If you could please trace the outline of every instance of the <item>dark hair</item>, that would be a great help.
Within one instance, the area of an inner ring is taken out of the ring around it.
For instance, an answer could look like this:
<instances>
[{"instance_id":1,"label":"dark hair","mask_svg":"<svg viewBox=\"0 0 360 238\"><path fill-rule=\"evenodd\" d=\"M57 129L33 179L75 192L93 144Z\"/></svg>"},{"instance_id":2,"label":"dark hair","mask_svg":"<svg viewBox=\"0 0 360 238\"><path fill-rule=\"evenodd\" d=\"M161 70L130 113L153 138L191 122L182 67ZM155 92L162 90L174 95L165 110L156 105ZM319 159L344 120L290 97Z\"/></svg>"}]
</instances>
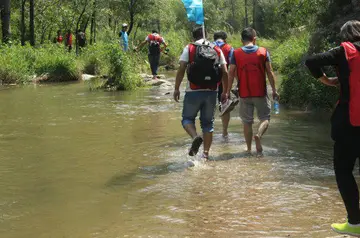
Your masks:
<instances>
[{"instance_id":1,"label":"dark hair","mask_svg":"<svg viewBox=\"0 0 360 238\"><path fill-rule=\"evenodd\" d=\"M246 28L242 31L241 35L242 39L242 41L246 42L250 42L253 41L256 36L256 31L252 28L248 27L250 28Z\"/></svg>"},{"instance_id":2,"label":"dark hair","mask_svg":"<svg viewBox=\"0 0 360 238\"><path fill-rule=\"evenodd\" d=\"M152 30L152 33L158 33L158 31L156 30Z\"/></svg>"},{"instance_id":3,"label":"dark hair","mask_svg":"<svg viewBox=\"0 0 360 238\"><path fill-rule=\"evenodd\" d=\"M342 41L348 41L353 43L354 42L360 41L360 21L354 20L353 20L346 22L341 28L340 35L342 39Z\"/></svg>"},{"instance_id":4,"label":"dark hair","mask_svg":"<svg viewBox=\"0 0 360 238\"><path fill-rule=\"evenodd\" d=\"M221 39L225 41L227 38L227 33L223 31L218 31L220 32L215 32L214 35L214 41L219 40L217 39Z\"/></svg>"},{"instance_id":5,"label":"dark hair","mask_svg":"<svg viewBox=\"0 0 360 238\"><path fill-rule=\"evenodd\" d=\"M204 38L203 33L203 28L201 27L196 27L193 31L192 33L193 37L195 40L199 40L203 38ZM207 34L205 31L205 38Z\"/></svg>"}]
</instances>

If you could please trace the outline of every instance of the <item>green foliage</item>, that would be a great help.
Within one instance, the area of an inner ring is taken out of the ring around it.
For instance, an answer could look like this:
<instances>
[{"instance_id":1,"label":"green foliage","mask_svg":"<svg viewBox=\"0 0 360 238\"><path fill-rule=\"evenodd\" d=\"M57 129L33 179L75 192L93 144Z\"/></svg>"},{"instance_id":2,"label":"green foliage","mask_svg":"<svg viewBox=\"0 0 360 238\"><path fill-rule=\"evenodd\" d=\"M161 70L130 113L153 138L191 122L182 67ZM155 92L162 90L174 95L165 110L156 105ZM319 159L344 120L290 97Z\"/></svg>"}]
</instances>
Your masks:
<instances>
[{"instance_id":1,"label":"green foliage","mask_svg":"<svg viewBox=\"0 0 360 238\"><path fill-rule=\"evenodd\" d=\"M108 74L109 68L109 57L107 53L107 50L106 45L102 44L97 44L95 45L89 46L83 49L83 50L80 56L80 61L82 65L81 68L83 69L83 73L87 74L96 75Z\"/></svg>"},{"instance_id":2,"label":"green foliage","mask_svg":"<svg viewBox=\"0 0 360 238\"><path fill-rule=\"evenodd\" d=\"M143 85L143 79L139 76L139 72L137 66L136 67L137 62L133 61L131 52L128 54L123 52L118 45L114 44L114 45L109 46L109 52L110 68L109 73L110 81L112 81L110 86L119 90L133 90Z\"/></svg>"},{"instance_id":3,"label":"green foliage","mask_svg":"<svg viewBox=\"0 0 360 238\"><path fill-rule=\"evenodd\" d=\"M310 109L311 108L331 108L335 102L338 94L336 89L325 86L312 77L303 63L306 56L309 45L309 34L305 32L301 34L292 36L284 42L280 43L278 47L272 51L272 60L274 67L282 76L282 81L280 90L282 103L293 106Z\"/></svg>"},{"instance_id":4,"label":"green foliage","mask_svg":"<svg viewBox=\"0 0 360 238\"><path fill-rule=\"evenodd\" d=\"M80 74L77 68L76 63L76 58L74 54L69 53L65 52L65 49L59 45L55 44L50 45L45 45L40 48L35 50L36 58L34 65L34 70L37 75L41 75L48 74L48 82L57 82L74 81L80 79Z\"/></svg>"},{"instance_id":5,"label":"green foliage","mask_svg":"<svg viewBox=\"0 0 360 238\"><path fill-rule=\"evenodd\" d=\"M0 79L2 83L9 84L22 83L26 82L32 73L31 68L31 64L30 64L34 54L33 50L30 46L22 47L16 45L8 46L2 45L0 48Z\"/></svg>"}]
</instances>

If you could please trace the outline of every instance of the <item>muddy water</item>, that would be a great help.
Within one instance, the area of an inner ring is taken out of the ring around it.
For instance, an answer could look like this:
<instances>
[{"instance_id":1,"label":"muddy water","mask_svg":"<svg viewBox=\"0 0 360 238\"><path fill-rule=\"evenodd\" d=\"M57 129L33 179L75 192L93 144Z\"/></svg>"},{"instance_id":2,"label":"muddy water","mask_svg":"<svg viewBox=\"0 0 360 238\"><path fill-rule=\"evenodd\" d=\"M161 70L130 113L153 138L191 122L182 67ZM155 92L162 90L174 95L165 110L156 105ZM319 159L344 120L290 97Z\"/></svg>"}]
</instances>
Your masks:
<instances>
[{"instance_id":1,"label":"muddy water","mask_svg":"<svg viewBox=\"0 0 360 238\"><path fill-rule=\"evenodd\" d=\"M173 103L170 96L155 90L142 90L130 93L89 92L86 85L78 84L0 89L0 236L7 238L53 238L76 237L85 238L132 237L338 237L328 228L331 222L345 220L345 212L337 190L332 169L331 152L332 143L329 138L328 115L315 115L292 111L282 111L280 115L274 117L267 135L264 140L265 158L259 159L243 155L244 141L237 111L232 114L230 143L223 143L217 130L212 153L212 161L207 163L195 162L195 167L188 168L190 158L186 156L190 141L180 126L181 104ZM219 129L220 119L215 123Z\"/></svg>"}]
</instances>

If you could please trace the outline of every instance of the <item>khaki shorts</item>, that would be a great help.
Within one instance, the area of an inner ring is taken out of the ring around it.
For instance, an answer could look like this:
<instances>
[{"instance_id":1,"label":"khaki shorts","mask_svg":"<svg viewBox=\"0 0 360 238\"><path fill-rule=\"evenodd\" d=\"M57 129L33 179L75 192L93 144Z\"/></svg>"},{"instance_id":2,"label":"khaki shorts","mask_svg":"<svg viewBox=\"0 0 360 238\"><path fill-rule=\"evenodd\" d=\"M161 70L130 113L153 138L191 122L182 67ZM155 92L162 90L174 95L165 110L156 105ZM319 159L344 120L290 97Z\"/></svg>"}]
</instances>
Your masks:
<instances>
[{"instance_id":1,"label":"khaki shorts","mask_svg":"<svg viewBox=\"0 0 360 238\"><path fill-rule=\"evenodd\" d=\"M260 121L269 120L270 120L271 106L271 102L268 96L263 97L243 98L240 99L240 116L243 122L244 123L249 124L253 124L254 122L254 109L255 107L257 111L257 115Z\"/></svg>"}]
</instances>

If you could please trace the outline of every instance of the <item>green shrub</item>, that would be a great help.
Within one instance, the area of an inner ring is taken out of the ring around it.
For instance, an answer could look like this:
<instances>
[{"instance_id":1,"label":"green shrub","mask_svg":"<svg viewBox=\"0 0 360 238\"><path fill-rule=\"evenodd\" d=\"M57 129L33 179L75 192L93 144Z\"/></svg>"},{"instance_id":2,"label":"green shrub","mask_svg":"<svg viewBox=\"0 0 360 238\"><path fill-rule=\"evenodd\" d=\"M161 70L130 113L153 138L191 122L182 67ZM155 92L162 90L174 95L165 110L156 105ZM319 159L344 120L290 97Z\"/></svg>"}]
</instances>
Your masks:
<instances>
[{"instance_id":1,"label":"green shrub","mask_svg":"<svg viewBox=\"0 0 360 238\"><path fill-rule=\"evenodd\" d=\"M34 54L32 47L28 46L23 47L18 45L7 46L3 45L0 48L0 80L5 84L9 84L24 83L28 82L30 77L33 73L32 68L30 63L34 60L33 54Z\"/></svg>"},{"instance_id":2,"label":"green shrub","mask_svg":"<svg viewBox=\"0 0 360 238\"><path fill-rule=\"evenodd\" d=\"M133 53L127 52L129 53L124 53L117 44L109 46L109 53L110 67L109 76L112 82L111 86L119 90L133 90L143 85L143 79L139 75L139 70L137 66L137 62L132 59Z\"/></svg>"},{"instance_id":3,"label":"green shrub","mask_svg":"<svg viewBox=\"0 0 360 238\"><path fill-rule=\"evenodd\" d=\"M94 75L108 74L109 68L109 61L106 49L106 46L101 44L97 44L95 45L89 46L84 49L83 50L80 57L81 61L81 66L83 73Z\"/></svg>"},{"instance_id":4,"label":"green shrub","mask_svg":"<svg viewBox=\"0 0 360 238\"><path fill-rule=\"evenodd\" d=\"M71 53L64 52L64 48L58 45L45 45L40 48L35 50L36 55L36 59L34 65L34 70L37 75L41 75L48 74L48 82L58 82L75 81L80 79L80 74L78 69L76 65L76 59L75 54Z\"/></svg>"}]
</instances>

